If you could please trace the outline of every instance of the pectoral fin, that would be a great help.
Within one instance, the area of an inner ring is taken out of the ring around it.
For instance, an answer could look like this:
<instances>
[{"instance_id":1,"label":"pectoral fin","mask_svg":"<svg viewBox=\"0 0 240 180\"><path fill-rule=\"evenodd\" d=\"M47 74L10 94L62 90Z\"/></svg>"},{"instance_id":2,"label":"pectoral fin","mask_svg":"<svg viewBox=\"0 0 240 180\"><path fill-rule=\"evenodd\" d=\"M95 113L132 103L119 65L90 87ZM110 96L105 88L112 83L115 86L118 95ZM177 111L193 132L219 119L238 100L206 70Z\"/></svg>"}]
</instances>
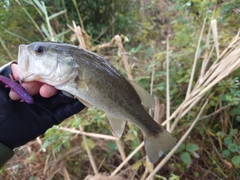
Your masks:
<instances>
[{"instance_id":1,"label":"pectoral fin","mask_svg":"<svg viewBox=\"0 0 240 180\"><path fill-rule=\"evenodd\" d=\"M87 107L92 107L92 105L84 100L78 97L77 98L78 100Z\"/></svg>"},{"instance_id":2,"label":"pectoral fin","mask_svg":"<svg viewBox=\"0 0 240 180\"><path fill-rule=\"evenodd\" d=\"M125 126L126 121L125 120L115 116L108 114L106 114L108 118L110 124L112 128L112 129L117 137L120 138L122 136Z\"/></svg>"},{"instance_id":3,"label":"pectoral fin","mask_svg":"<svg viewBox=\"0 0 240 180\"><path fill-rule=\"evenodd\" d=\"M154 107L155 103L153 98L146 90L136 83L132 81L129 80L130 83L138 94L141 100L143 105L149 109L154 109Z\"/></svg>"},{"instance_id":4,"label":"pectoral fin","mask_svg":"<svg viewBox=\"0 0 240 180\"><path fill-rule=\"evenodd\" d=\"M78 88L82 89L86 91L90 90L89 89L87 85L84 81L79 81L77 84Z\"/></svg>"}]
</instances>

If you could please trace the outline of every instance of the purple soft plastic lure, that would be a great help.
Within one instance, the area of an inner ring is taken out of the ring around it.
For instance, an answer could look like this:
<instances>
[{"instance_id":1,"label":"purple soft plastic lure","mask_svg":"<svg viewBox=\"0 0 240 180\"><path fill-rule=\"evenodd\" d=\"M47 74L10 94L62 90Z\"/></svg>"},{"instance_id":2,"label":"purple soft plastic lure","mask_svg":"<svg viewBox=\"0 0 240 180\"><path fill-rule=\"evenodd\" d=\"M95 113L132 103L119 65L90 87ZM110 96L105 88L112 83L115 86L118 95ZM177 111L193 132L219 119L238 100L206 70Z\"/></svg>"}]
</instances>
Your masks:
<instances>
[{"instance_id":1,"label":"purple soft plastic lure","mask_svg":"<svg viewBox=\"0 0 240 180\"><path fill-rule=\"evenodd\" d=\"M23 101L29 104L33 104L34 102L32 97L31 96L20 84L13 80L4 76L0 75L0 81L6 85L6 86L10 88L15 92L21 97Z\"/></svg>"}]
</instances>

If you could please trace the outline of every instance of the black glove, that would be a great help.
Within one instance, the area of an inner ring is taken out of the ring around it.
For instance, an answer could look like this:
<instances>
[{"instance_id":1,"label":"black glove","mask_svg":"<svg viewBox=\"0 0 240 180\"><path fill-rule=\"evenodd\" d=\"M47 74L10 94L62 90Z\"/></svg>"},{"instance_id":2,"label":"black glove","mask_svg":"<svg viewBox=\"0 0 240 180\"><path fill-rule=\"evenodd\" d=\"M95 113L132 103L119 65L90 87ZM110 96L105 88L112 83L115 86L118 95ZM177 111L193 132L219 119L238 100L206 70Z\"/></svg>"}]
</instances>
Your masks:
<instances>
[{"instance_id":1,"label":"black glove","mask_svg":"<svg viewBox=\"0 0 240 180\"><path fill-rule=\"evenodd\" d=\"M4 84L0 82L0 142L13 149L14 148L22 145L34 139L40 135L44 134L47 129L62 122L63 120L80 111L85 107L82 103L75 99L73 99L64 95L60 91L54 96L50 98L44 98L39 95L33 96L35 104L28 104L24 102L10 100L9 93L10 89L6 88ZM9 65L0 70L0 74L7 77L12 73Z\"/></svg>"}]
</instances>

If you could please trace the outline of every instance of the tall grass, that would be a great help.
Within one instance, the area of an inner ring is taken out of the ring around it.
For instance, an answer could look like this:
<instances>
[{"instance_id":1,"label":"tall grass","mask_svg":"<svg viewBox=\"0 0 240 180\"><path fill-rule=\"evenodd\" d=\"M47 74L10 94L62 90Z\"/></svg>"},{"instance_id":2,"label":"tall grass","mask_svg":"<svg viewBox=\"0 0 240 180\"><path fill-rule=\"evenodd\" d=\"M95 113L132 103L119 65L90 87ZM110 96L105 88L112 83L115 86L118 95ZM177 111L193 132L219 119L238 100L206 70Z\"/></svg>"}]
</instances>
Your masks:
<instances>
[{"instance_id":1,"label":"tall grass","mask_svg":"<svg viewBox=\"0 0 240 180\"><path fill-rule=\"evenodd\" d=\"M195 56L193 60L192 71L189 81L185 99L183 101L171 115L170 98L170 82L171 76L169 69L171 55L169 50L172 45L167 36L166 53L166 80L167 84L166 95L167 103L166 114L166 119L161 125L167 125L167 129L175 135L178 142L176 146L159 162L155 166L151 165L145 156L143 148L145 144L140 141L137 145L133 146L127 142L123 142L114 136L101 133L111 133L103 128L106 127L98 127L105 130L97 132L89 132L88 125L94 126L91 122L79 121L79 115L74 116L72 122L75 126L66 123L61 126L56 127L55 130L49 131L46 139L42 138L43 144L41 149L46 148L46 152L40 151L40 147L32 142L24 146L28 150L29 154L34 154L35 160L40 159L42 172L38 173L49 179L60 174L65 179L71 179L71 171L72 166L68 166L66 161L75 155L84 154L83 148L80 144L83 142L87 155L80 157L75 161L85 161L89 162L89 168L82 166L86 171L80 173L78 179L86 177L89 174L99 175L99 173L105 173L104 178L114 179L121 178L132 179L139 178L148 180L161 177L161 171L169 160L174 158L175 153L182 145L196 125L199 120L204 118L203 113L207 105L212 97L207 97L209 90L240 67L240 38L238 34L226 49L220 53L216 20L211 21L210 25L206 23L206 18L203 23L196 49ZM63 15L67 18L66 10L63 10L49 16L48 9L42 1L34 0L25 0L23 1L33 6L38 14L45 22L40 25L33 19L28 11L22 5L22 9L41 35L43 41L53 41L64 42L66 33L72 33L78 40L79 46L90 50L101 52L110 48L117 49L116 56L120 55L121 62L117 64L120 70L124 70L128 79L134 80L131 63L129 62L128 55L124 47L123 36L117 35L112 38L109 42L95 46L90 45L91 40L84 29L83 20L77 6L77 2L74 0L72 2L76 10L81 26L77 26L74 21L72 26L68 24L69 29L62 28L62 32L56 32L51 24L51 21L58 18ZM48 135L53 136L55 132L60 138L64 139L66 146L60 145L57 149L66 150L66 154L62 155L60 150L59 155L51 152L52 144L47 141ZM184 134L180 134L177 129L179 121L193 109L198 113L188 128L188 125ZM199 63L200 45L204 40L207 45L212 47L209 53L208 49L200 53L204 56L199 76L195 73ZM105 125L103 121L107 118L103 114L97 115L92 113L90 109L83 118L96 119L96 124ZM133 126L129 124L126 131L130 131L134 133L127 133L132 141L136 141L136 138L141 137ZM109 142L114 143L117 148L112 154L105 151L106 147ZM155 70L153 65L150 88L152 93L155 75ZM27 160L20 159L26 163L25 168L34 169L28 157ZM7 33L28 43L28 40L12 32ZM13 57L0 38L0 43L7 52L10 58ZM17 169L16 166L10 166L5 170L10 173ZM99 152L105 152L105 159L98 158ZM204 39L204 32L207 26L209 26L207 37ZM160 108L156 108L154 114L155 115L162 113ZM218 57L213 62L209 60L215 58L214 53L214 49ZM87 138L95 140L89 142ZM34 153L32 147L37 148ZM68 134L65 138L63 132ZM70 145L70 150L65 148ZM193 79L197 77L197 81ZM93 128L89 130L97 130ZM141 173L137 176L137 172ZM158 102L156 99L156 106ZM93 143L94 148L91 147Z\"/></svg>"}]
</instances>

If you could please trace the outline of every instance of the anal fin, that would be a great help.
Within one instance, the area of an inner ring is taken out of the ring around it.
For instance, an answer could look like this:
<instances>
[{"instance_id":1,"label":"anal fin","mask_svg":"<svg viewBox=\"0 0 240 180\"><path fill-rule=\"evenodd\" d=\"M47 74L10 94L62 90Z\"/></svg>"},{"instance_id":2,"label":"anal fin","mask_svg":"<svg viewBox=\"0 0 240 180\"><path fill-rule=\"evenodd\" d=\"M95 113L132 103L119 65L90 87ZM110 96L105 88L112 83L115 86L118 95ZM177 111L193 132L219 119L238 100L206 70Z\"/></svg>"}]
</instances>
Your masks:
<instances>
[{"instance_id":1,"label":"anal fin","mask_svg":"<svg viewBox=\"0 0 240 180\"><path fill-rule=\"evenodd\" d=\"M117 137L120 138L122 136L125 126L126 120L120 118L110 114L106 114L108 118L110 124L112 128L112 129Z\"/></svg>"}]
</instances>

